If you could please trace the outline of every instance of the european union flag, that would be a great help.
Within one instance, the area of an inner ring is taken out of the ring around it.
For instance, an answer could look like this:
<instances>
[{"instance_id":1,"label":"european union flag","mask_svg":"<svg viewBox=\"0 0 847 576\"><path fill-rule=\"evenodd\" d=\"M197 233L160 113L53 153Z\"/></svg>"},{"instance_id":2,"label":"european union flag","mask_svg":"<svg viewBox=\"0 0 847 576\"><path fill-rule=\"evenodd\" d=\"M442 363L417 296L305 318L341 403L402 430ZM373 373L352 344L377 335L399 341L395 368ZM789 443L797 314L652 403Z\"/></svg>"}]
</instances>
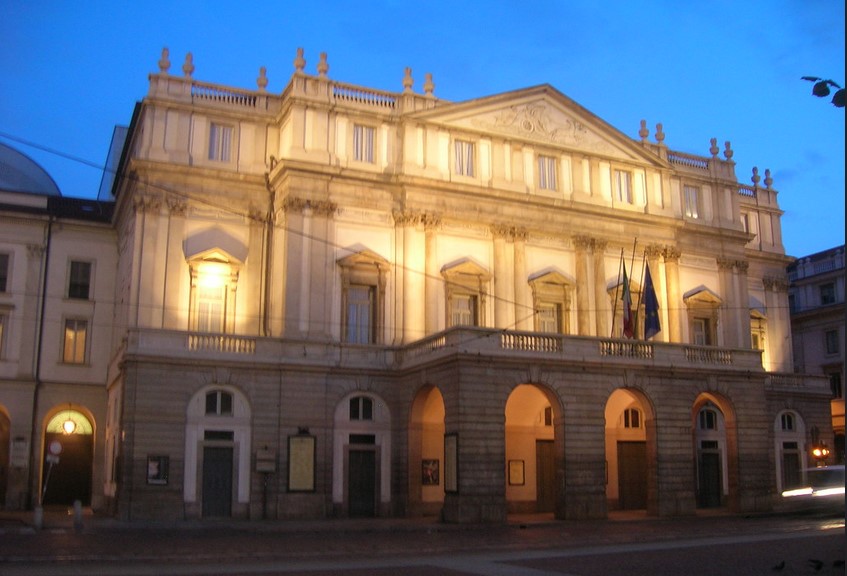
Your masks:
<instances>
[{"instance_id":1,"label":"european union flag","mask_svg":"<svg viewBox=\"0 0 847 576\"><path fill-rule=\"evenodd\" d=\"M658 302L649 268L647 264L645 275L644 297L645 307L645 339L649 339L656 334L661 331L659 315L659 309Z\"/></svg>"}]
</instances>

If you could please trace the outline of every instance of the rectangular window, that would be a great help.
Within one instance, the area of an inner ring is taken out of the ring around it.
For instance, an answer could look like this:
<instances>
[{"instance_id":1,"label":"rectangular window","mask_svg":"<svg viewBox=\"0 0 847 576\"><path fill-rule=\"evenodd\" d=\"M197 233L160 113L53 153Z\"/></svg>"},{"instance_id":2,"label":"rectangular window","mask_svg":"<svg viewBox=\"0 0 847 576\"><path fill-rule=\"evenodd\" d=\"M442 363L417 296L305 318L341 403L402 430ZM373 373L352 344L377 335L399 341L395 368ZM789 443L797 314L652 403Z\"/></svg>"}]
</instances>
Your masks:
<instances>
[{"instance_id":1,"label":"rectangular window","mask_svg":"<svg viewBox=\"0 0 847 576\"><path fill-rule=\"evenodd\" d=\"M231 157L232 127L211 122L209 136L209 150L208 159L220 162L229 162Z\"/></svg>"},{"instance_id":2,"label":"rectangular window","mask_svg":"<svg viewBox=\"0 0 847 576\"><path fill-rule=\"evenodd\" d=\"M744 232L748 233L750 232L749 223L749 215L746 213L741 213L740 217L741 221L742 229Z\"/></svg>"},{"instance_id":3,"label":"rectangular window","mask_svg":"<svg viewBox=\"0 0 847 576\"><path fill-rule=\"evenodd\" d=\"M551 156L538 156L538 187L542 189L554 191L557 189L557 182L556 159L552 157Z\"/></svg>"},{"instance_id":4,"label":"rectangular window","mask_svg":"<svg viewBox=\"0 0 847 576\"><path fill-rule=\"evenodd\" d=\"M90 289L92 265L90 262L72 261L70 264L70 270L68 290L68 298L88 300L90 295Z\"/></svg>"},{"instance_id":5,"label":"rectangular window","mask_svg":"<svg viewBox=\"0 0 847 576\"><path fill-rule=\"evenodd\" d=\"M347 332L345 340L349 343L360 344L370 344L375 342L375 287L371 286L351 284L347 291L347 323L346 328Z\"/></svg>"},{"instance_id":6,"label":"rectangular window","mask_svg":"<svg viewBox=\"0 0 847 576\"><path fill-rule=\"evenodd\" d=\"M826 354L837 354L839 351L839 335L837 330L829 330L825 332L825 338Z\"/></svg>"},{"instance_id":7,"label":"rectangular window","mask_svg":"<svg viewBox=\"0 0 847 576\"><path fill-rule=\"evenodd\" d=\"M841 375L839 372L829 373L830 384L833 398L843 398L843 389Z\"/></svg>"},{"instance_id":8,"label":"rectangular window","mask_svg":"<svg viewBox=\"0 0 847 576\"><path fill-rule=\"evenodd\" d=\"M628 204L633 204L634 202L632 188L632 175L629 171L619 170L614 170L614 187L615 199L620 202Z\"/></svg>"},{"instance_id":9,"label":"rectangular window","mask_svg":"<svg viewBox=\"0 0 847 576\"><path fill-rule=\"evenodd\" d=\"M9 267L10 258L9 254L5 253L0 253L0 293L4 293L8 291L8 287Z\"/></svg>"},{"instance_id":10,"label":"rectangular window","mask_svg":"<svg viewBox=\"0 0 847 576\"><path fill-rule=\"evenodd\" d=\"M712 335L711 324L709 320L705 318L694 318L692 322L693 342L696 345L713 345Z\"/></svg>"},{"instance_id":11,"label":"rectangular window","mask_svg":"<svg viewBox=\"0 0 847 576\"><path fill-rule=\"evenodd\" d=\"M461 294L457 294L452 297L450 304L451 312L451 326L477 326L477 297L473 295Z\"/></svg>"},{"instance_id":12,"label":"rectangular window","mask_svg":"<svg viewBox=\"0 0 847 576\"><path fill-rule=\"evenodd\" d=\"M685 216L691 218L696 219L700 217L699 204L700 191L698 187L690 186L683 186L684 200L684 208Z\"/></svg>"},{"instance_id":13,"label":"rectangular window","mask_svg":"<svg viewBox=\"0 0 847 576\"><path fill-rule=\"evenodd\" d=\"M835 287L834 283L830 282L819 286L820 293L820 299L821 305L827 305L836 303L835 291Z\"/></svg>"},{"instance_id":14,"label":"rectangular window","mask_svg":"<svg viewBox=\"0 0 847 576\"><path fill-rule=\"evenodd\" d=\"M220 333L224 331L224 319L225 287L215 286L207 287L197 286L197 330L200 332L207 332Z\"/></svg>"},{"instance_id":15,"label":"rectangular window","mask_svg":"<svg viewBox=\"0 0 847 576\"><path fill-rule=\"evenodd\" d=\"M538 309L537 313L538 317L538 331L548 333L562 333L562 323L561 304L555 303L542 302L538 304Z\"/></svg>"},{"instance_id":16,"label":"rectangular window","mask_svg":"<svg viewBox=\"0 0 847 576\"><path fill-rule=\"evenodd\" d=\"M473 177L475 175L474 162L474 143L469 141L457 140L453 143L455 148L454 171L457 175Z\"/></svg>"},{"instance_id":17,"label":"rectangular window","mask_svg":"<svg viewBox=\"0 0 847 576\"><path fill-rule=\"evenodd\" d=\"M88 322L86 320L74 319L67 319L65 323L63 353L63 362L71 364L84 364L86 351Z\"/></svg>"},{"instance_id":18,"label":"rectangular window","mask_svg":"<svg viewBox=\"0 0 847 576\"><path fill-rule=\"evenodd\" d=\"M361 162L374 163L374 127L358 125L354 125L353 136L354 160Z\"/></svg>"}]
</instances>

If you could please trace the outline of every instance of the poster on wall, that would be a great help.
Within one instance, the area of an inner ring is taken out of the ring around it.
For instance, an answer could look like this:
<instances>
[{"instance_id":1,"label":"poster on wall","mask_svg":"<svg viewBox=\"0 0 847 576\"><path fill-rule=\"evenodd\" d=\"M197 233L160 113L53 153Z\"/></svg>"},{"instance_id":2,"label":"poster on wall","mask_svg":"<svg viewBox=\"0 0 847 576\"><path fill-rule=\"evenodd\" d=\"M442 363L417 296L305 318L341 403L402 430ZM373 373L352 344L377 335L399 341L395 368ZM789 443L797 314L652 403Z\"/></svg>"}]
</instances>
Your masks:
<instances>
[{"instance_id":1,"label":"poster on wall","mask_svg":"<svg viewBox=\"0 0 847 576\"><path fill-rule=\"evenodd\" d=\"M147 484L156 485L168 485L169 456L148 456L147 461Z\"/></svg>"},{"instance_id":2,"label":"poster on wall","mask_svg":"<svg viewBox=\"0 0 847 576\"><path fill-rule=\"evenodd\" d=\"M289 436L288 443L289 454L288 463L288 492L313 492L315 488L315 437L307 435Z\"/></svg>"},{"instance_id":3,"label":"poster on wall","mask_svg":"<svg viewBox=\"0 0 847 576\"><path fill-rule=\"evenodd\" d=\"M422 462L422 485L427 486L440 485L440 479L439 460L435 459L424 459Z\"/></svg>"},{"instance_id":4,"label":"poster on wall","mask_svg":"<svg viewBox=\"0 0 847 576\"><path fill-rule=\"evenodd\" d=\"M524 460L509 460L508 465L508 476L510 485L525 485L525 477Z\"/></svg>"}]
</instances>

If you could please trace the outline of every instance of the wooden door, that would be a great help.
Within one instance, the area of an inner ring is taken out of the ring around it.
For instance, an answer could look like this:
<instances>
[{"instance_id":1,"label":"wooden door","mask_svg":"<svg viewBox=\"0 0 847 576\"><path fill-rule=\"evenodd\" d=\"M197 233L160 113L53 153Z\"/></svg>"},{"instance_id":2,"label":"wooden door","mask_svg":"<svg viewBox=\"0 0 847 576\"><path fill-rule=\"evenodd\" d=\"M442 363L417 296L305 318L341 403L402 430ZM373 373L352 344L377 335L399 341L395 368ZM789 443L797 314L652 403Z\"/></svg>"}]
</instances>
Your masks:
<instances>
[{"instance_id":1,"label":"wooden door","mask_svg":"<svg viewBox=\"0 0 847 576\"><path fill-rule=\"evenodd\" d=\"M554 445L554 441L542 441L540 440L536 442L536 475L537 493L536 508L537 512L553 512L555 509L555 489L556 485L555 476Z\"/></svg>"},{"instance_id":2,"label":"wooden door","mask_svg":"<svg viewBox=\"0 0 847 576\"><path fill-rule=\"evenodd\" d=\"M618 463L618 477L619 503L620 509L627 510L647 509L647 469L646 442L640 441L621 441L617 443Z\"/></svg>"},{"instance_id":3,"label":"wooden door","mask_svg":"<svg viewBox=\"0 0 847 576\"><path fill-rule=\"evenodd\" d=\"M207 517L229 517L231 513L232 497L233 447L217 447L205 446L203 452L202 505L202 516Z\"/></svg>"},{"instance_id":4,"label":"wooden door","mask_svg":"<svg viewBox=\"0 0 847 576\"><path fill-rule=\"evenodd\" d=\"M374 450L356 450L352 449L349 451L348 466L348 514L352 517L375 517L376 508L375 504L376 498L376 462Z\"/></svg>"}]
</instances>

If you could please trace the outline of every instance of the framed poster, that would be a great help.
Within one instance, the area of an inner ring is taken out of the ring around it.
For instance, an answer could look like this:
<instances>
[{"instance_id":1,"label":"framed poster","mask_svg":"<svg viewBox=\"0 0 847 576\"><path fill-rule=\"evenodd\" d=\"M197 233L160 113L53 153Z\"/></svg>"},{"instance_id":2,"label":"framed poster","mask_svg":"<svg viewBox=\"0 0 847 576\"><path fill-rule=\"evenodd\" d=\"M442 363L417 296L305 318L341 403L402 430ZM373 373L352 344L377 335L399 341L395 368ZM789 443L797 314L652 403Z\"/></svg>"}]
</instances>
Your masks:
<instances>
[{"instance_id":1,"label":"framed poster","mask_svg":"<svg viewBox=\"0 0 847 576\"><path fill-rule=\"evenodd\" d=\"M316 456L315 445L315 437L308 435L297 435L288 437L288 492L313 492L315 488L315 460Z\"/></svg>"},{"instance_id":2,"label":"framed poster","mask_svg":"<svg viewBox=\"0 0 847 576\"><path fill-rule=\"evenodd\" d=\"M444 459L445 463L444 470L444 486L445 492L449 492L454 493L458 492L458 436L454 433L444 435L444 450L445 448Z\"/></svg>"},{"instance_id":3,"label":"framed poster","mask_svg":"<svg viewBox=\"0 0 847 576\"><path fill-rule=\"evenodd\" d=\"M426 486L439 485L440 483L440 461L436 459L424 459L422 462L422 485Z\"/></svg>"},{"instance_id":4,"label":"framed poster","mask_svg":"<svg viewBox=\"0 0 847 576\"><path fill-rule=\"evenodd\" d=\"M525 485L525 464L524 460L508 460L508 476L510 485Z\"/></svg>"},{"instance_id":5,"label":"framed poster","mask_svg":"<svg viewBox=\"0 0 847 576\"><path fill-rule=\"evenodd\" d=\"M147 484L156 485L168 485L169 463L169 456L147 456Z\"/></svg>"}]
</instances>

